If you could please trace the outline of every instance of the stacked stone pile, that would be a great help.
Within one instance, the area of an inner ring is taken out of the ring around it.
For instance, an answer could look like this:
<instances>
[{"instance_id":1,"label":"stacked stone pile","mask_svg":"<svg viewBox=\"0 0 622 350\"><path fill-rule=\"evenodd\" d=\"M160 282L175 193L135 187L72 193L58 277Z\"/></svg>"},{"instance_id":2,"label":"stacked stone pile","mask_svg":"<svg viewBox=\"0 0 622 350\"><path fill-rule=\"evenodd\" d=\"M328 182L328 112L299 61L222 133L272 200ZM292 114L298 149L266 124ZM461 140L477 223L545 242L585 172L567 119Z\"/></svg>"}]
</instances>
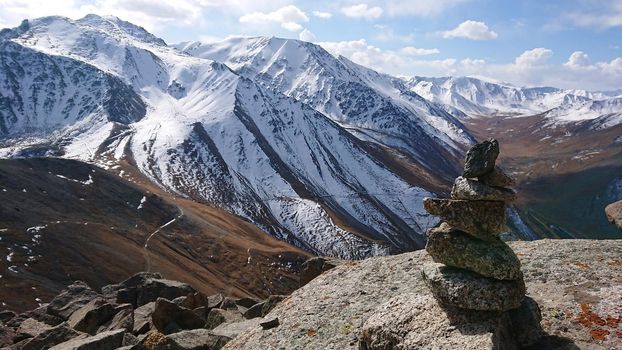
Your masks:
<instances>
[{"instance_id":1,"label":"stacked stone pile","mask_svg":"<svg viewBox=\"0 0 622 350\"><path fill-rule=\"evenodd\" d=\"M440 304L470 310L493 311L503 312L520 307L525 297L525 286L520 268L520 262L510 247L499 238L499 234L506 229L505 205L516 198L515 192L507 187L514 185L514 181L494 164L500 152L497 140L490 139L476 145L468 151L466 155L463 175L457 178L452 189L450 199L426 198L423 205L428 212L441 218L443 222L439 227L428 230L426 249L436 263L423 266L423 276L426 284Z\"/></svg>"}]
</instances>

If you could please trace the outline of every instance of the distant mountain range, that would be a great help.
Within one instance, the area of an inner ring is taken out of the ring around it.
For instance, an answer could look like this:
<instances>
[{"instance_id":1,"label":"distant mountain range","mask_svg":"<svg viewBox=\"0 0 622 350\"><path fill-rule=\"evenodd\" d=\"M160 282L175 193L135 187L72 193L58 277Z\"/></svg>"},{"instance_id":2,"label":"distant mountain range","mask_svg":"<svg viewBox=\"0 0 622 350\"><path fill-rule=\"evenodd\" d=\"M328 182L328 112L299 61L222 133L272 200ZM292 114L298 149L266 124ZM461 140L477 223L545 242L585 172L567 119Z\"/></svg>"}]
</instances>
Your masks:
<instances>
[{"instance_id":1,"label":"distant mountain range","mask_svg":"<svg viewBox=\"0 0 622 350\"><path fill-rule=\"evenodd\" d=\"M118 174L125 165L133 167L157 185L171 193L226 210L253 223L271 235L313 253L348 258L361 258L423 248L425 231L438 222L424 212L421 202L425 196L447 193L451 181L458 173L463 152L475 141L470 121L482 116L525 116L538 114L545 118L541 128L575 125L588 121L594 130L611 130L622 123L620 92L593 92L547 88L520 88L473 78L399 78L382 74L341 57L335 57L317 45L297 40L273 38L233 38L210 44L195 42L169 45L142 28L113 17L90 15L78 20L51 16L23 22L19 27L0 31L0 157L62 157L91 162Z\"/></svg>"}]
</instances>

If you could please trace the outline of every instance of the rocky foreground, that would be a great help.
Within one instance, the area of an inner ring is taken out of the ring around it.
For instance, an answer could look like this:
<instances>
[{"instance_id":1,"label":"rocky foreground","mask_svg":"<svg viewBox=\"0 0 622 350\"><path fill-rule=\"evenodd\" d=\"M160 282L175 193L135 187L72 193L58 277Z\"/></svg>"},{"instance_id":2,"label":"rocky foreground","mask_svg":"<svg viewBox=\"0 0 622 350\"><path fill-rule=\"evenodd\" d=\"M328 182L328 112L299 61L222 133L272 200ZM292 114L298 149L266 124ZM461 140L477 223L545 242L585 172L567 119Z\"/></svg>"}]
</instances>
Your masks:
<instances>
[{"instance_id":1,"label":"rocky foreground","mask_svg":"<svg viewBox=\"0 0 622 350\"><path fill-rule=\"evenodd\" d=\"M432 260L423 250L399 255L346 263L323 274L289 296L267 316L279 319L280 327L268 330L255 327L243 333L226 345L225 349L505 349L513 349L513 335L520 325L512 325L505 322L491 322L495 315L475 312L469 316L441 308L425 285L421 273L422 266ZM528 296L534 299L541 309L544 337L529 349L622 349L622 241L570 240L543 240L531 242L513 242L509 244L521 261Z\"/></svg>"},{"instance_id":2,"label":"rocky foreground","mask_svg":"<svg viewBox=\"0 0 622 350\"><path fill-rule=\"evenodd\" d=\"M230 298L220 295L204 296L189 285L161 278L158 274L140 273L119 284L106 286L96 291L82 282L76 282L38 309L20 314L0 311L0 349L246 349L488 349L516 349L516 334L522 334L519 314L504 318L493 312L474 311L470 313L440 307L424 283L421 268L432 259L423 250L399 255L343 263L316 258L304 264L301 282L312 281L288 296L272 296L262 301L245 298ZM568 240L545 240L532 242L514 242L509 245L521 261L528 296L537 301L542 315L541 330L543 337L528 349L619 349L622 345L622 241Z\"/></svg>"}]
</instances>

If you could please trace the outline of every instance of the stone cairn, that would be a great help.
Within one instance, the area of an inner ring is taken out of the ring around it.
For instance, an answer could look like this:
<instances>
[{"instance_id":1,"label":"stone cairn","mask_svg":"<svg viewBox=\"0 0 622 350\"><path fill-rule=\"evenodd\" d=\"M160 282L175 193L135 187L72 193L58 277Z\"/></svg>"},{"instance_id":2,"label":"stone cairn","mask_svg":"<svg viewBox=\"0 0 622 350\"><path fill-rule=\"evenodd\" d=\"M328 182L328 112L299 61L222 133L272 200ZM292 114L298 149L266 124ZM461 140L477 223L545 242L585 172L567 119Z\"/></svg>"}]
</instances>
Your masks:
<instances>
[{"instance_id":1,"label":"stone cairn","mask_svg":"<svg viewBox=\"0 0 622 350\"><path fill-rule=\"evenodd\" d=\"M422 272L426 284L440 304L461 309L503 312L520 307L525 297L525 286L520 268L520 262L510 247L499 238L499 234L506 229L505 205L516 198L515 192L507 187L514 185L514 180L494 165L499 153L499 143L494 139L489 139L472 147L466 155L463 175L456 178L451 193L451 199L428 198L424 199L424 207L431 214L440 217L443 221L441 225L428 231L426 249L436 263L425 265Z\"/></svg>"}]
</instances>

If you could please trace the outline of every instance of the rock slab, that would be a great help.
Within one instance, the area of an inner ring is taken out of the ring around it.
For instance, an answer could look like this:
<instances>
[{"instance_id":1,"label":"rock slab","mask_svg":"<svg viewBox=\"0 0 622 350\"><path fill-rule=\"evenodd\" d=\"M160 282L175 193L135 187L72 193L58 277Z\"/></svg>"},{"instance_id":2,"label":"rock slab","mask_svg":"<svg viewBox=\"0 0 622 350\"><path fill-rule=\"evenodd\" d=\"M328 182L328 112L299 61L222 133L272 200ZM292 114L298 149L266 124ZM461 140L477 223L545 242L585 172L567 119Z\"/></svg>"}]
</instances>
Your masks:
<instances>
[{"instance_id":1,"label":"rock slab","mask_svg":"<svg viewBox=\"0 0 622 350\"><path fill-rule=\"evenodd\" d=\"M605 212L609 221L620 229L622 230L622 200L617 202L610 204L605 208Z\"/></svg>"},{"instance_id":2,"label":"rock slab","mask_svg":"<svg viewBox=\"0 0 622 350\"><path fill-rule=\"evenodd\" d=\"M516 193L510 189L490 186L482 182L461 177L457 177L452 188L451 195L451 199L468 200L480 200L495 201L510 202L516 200Z\"/></svg>"},{"instance_id":3,"label":"rock slab","mask_svg":"<svg viewBox=\"0 0 622 350\"><path fill-rule=\"evenodd\" d=\"M427 234L427 241L426 250L435 262L455 267L473 271L483 276L503 280L515 280L521 278L520 266L520 262L515 254L507 244L499 239L484 241L476 238L468 234L453 228L444 222L441 226L429 230Z\"/></svg>"},{"instance_id":4,"label":"rock slab","mask_svg":"<svg viewBox=\"0 0 622 350\"><path fill-rule=\"evenodd\" d=\"M453 227L479 238L484 239L496 238L506 227L506 221L505 206L503 202L493 201L473 201L446 199L430 198L425 198L423 202L425 208L430 214L438 216L444 221Z\"/></svg>"},{"instance_id":5,"label":"rock slab","mask_svg":"<svg viewBox=\"0 0 622 350\"><path fill-rule=\"evenodd\" d=\"M525 286L523 280L503 281L484 277L473 272L436 263L423 265L422 276L426 284L431 290L433 294L441 304L463 309L487 311L505 311L519 307L525 297Z\"/></svg>"}]
</instances>

